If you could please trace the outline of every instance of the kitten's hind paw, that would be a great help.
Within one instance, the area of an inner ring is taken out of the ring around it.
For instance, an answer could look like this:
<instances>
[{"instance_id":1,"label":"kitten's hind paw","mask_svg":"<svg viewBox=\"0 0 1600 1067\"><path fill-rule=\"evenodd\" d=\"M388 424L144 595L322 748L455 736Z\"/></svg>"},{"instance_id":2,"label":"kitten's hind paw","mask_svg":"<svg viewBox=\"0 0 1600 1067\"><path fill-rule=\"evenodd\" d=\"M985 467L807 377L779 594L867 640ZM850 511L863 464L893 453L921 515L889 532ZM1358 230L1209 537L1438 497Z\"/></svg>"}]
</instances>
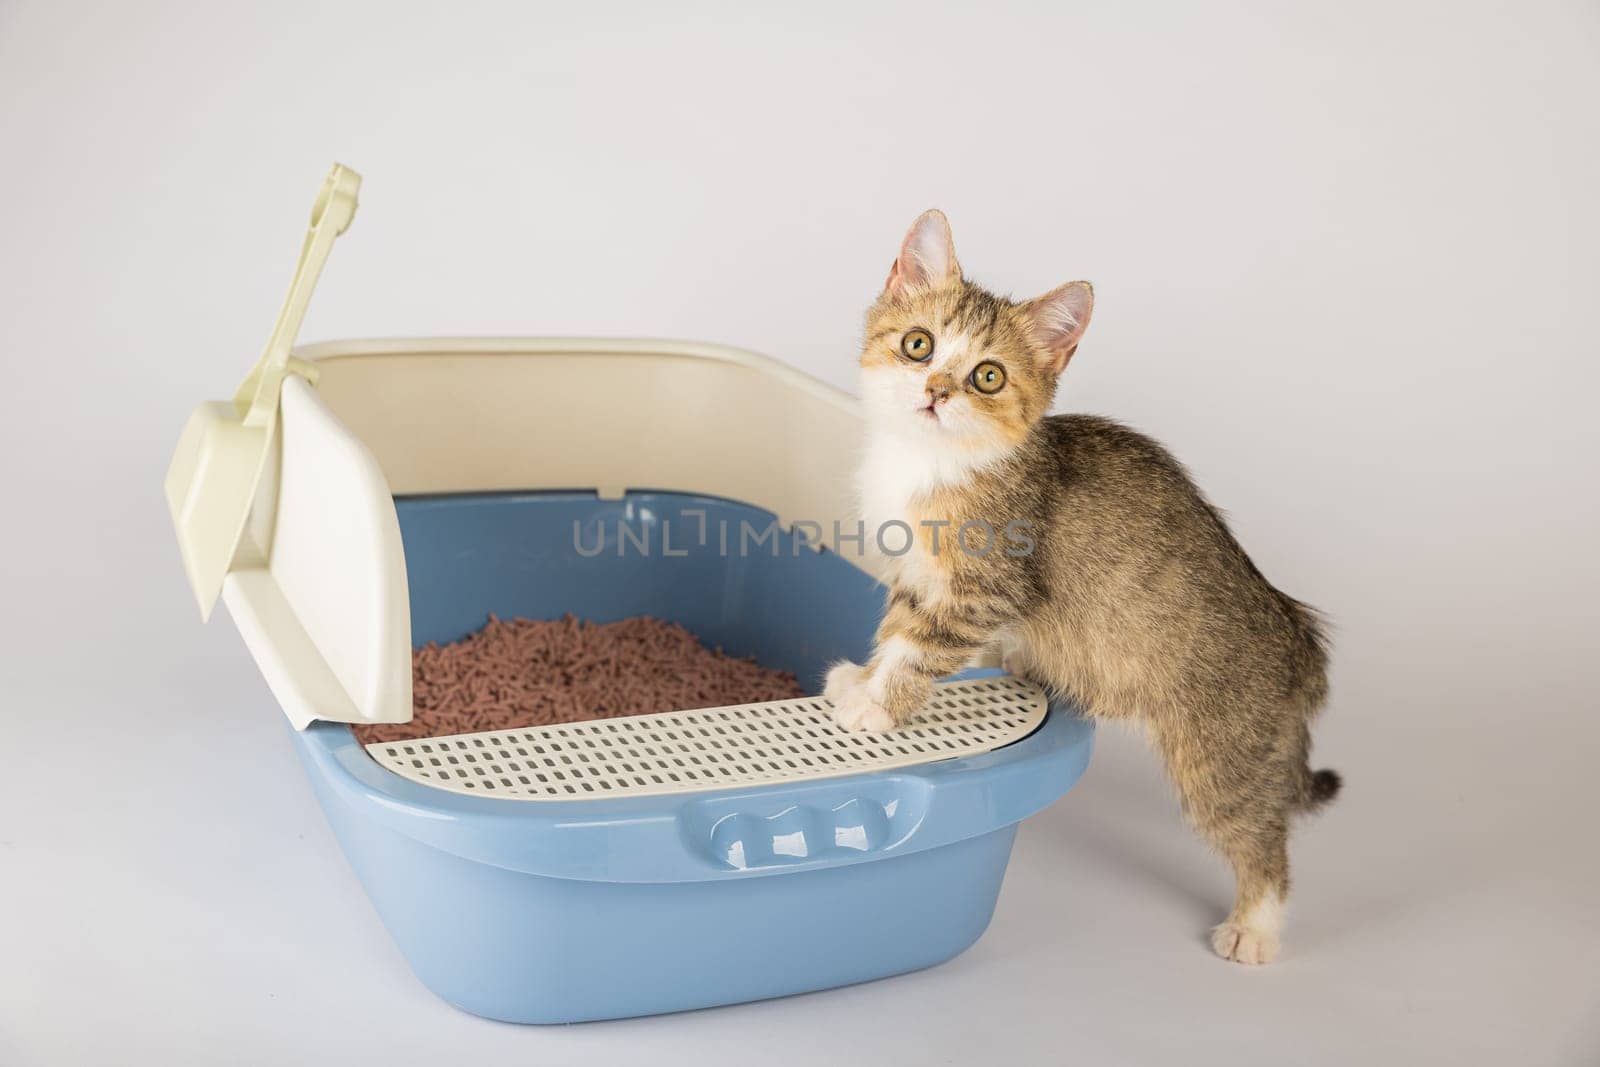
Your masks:
<instances>
[{"instance_id":1,"label":"kitten's hind paw","mask_svg":"<svg viewBox=\"0 0 1600 1067\"><path fill-rule=\"evenodd\" d=\"M1269 963L1276 957L1279 947L1278 937L1270 932L1230 921L1217 926L1212 933L1212 945L1217 954L1228 960L1249 965L1260 965Z\"/></svg>"}]
</instances>

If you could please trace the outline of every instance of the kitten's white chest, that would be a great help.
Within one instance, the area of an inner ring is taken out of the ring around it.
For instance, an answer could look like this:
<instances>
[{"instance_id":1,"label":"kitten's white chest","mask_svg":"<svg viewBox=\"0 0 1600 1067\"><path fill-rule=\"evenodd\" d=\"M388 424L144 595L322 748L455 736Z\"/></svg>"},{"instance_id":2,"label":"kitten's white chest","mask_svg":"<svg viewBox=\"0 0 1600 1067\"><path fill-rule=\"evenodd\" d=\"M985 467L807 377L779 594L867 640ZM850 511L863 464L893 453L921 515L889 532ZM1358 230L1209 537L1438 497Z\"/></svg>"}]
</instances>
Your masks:
<instances>
[{"instance_id":1,"label":"kitten's white chest","mask_svg":"<svg viewBox=\"0 0 1600 1067\"><path fill-rule=\"evenodd\" d=\"M948 472L942 471L935 451L912 448L905 442L886 435L869 436L861 465L857 473L857 494L865 530L865 552L876 560L879 572L893 582L907 582L925 588L936 570L917 534L921 517L916 506L944 482Z\"/></svg>"},{"instance_id":2,"label":"kitten's white chest","mask_svg":"<svg viewBox=\"0 0 1600 1067\"><path fill-rule=\"evenodd\" d=\"M892 521L910 522L913 501L929 493L935 485L926 464L913 455L908 456L903 446L897 442L874 438L869 440L862 464L857 474L857 488L863 517L867 524L869 535L874 534L885 523Z\"/></svg>"}]
</instances>

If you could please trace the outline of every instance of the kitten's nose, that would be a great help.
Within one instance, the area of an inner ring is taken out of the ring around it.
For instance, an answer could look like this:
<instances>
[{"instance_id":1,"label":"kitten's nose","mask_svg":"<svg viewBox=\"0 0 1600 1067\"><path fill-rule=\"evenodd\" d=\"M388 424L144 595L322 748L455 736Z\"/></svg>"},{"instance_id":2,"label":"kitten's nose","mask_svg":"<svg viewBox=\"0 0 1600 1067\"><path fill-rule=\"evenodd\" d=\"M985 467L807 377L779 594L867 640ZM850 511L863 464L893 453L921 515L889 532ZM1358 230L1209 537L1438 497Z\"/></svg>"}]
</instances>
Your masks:
<instances>
[{"instance_id":1,"label":"kitten's nose","mask_svg":"<svg viewBox=\"0 0 1600 1067\"><path fill-rule=\"evenodd\" d=\"M937 382L929 382L925 389L931 407L947 400L951 395L952 390L949 383L941 380Z\"/></svg>"}]
</instances>

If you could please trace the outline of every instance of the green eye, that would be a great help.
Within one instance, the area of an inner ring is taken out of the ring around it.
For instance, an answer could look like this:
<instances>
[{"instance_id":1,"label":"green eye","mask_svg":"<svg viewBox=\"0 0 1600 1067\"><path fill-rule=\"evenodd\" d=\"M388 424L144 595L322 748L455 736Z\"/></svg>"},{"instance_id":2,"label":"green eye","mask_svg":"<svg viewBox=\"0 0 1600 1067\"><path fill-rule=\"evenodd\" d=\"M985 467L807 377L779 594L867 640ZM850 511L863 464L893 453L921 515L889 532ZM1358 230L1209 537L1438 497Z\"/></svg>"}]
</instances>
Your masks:
<instances>
[{"instance_id":1,"label":"green eye","mask_svg":"<svg viewBox=\"0 0 1600 1067\"><path fill-rule=\"evenodd\" d=\"M901 343L902 354L907 358L917 362L925 362L931 358L934 350L934 343L933 338L929 332L923 329L918 328L908 331L903 337Z\"/></svg>"},{"instance_id":2,"label":"green eye","mask_svg":"<svg viewBox=\"0 0 1600 1067\"><path fill-rule=\"evenodd\" d=\"M986 394L993 394L999 391L1005 385L1006 379L1005 371L1000 365L990 362L986 362L978 365L973 371L970 379L973 386L980 392Z\"/></svg>"}]
</instances>

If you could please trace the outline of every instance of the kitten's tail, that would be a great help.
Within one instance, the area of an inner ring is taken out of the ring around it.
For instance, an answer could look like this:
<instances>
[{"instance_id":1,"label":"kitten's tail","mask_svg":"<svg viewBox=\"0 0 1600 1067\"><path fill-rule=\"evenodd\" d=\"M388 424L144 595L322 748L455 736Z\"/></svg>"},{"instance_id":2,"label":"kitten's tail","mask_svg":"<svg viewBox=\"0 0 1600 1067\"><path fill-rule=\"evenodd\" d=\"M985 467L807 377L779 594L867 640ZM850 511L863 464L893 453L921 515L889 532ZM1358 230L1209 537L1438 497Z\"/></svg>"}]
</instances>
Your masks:
<instances>
[{"instance_id":1,"label":"kitten's tail","mask_svg":"<svg viewBox=\"0 0 1600 1067\"><path fill-rule=\"evenodd\" d=\"M1300 792L1299 803L1300 811L1311 812L1318 810L1337 797L1342 785L1342 777L1333 769L1323 769L1313 772L1306 766Z\"/></svg>"},{"instance_id":2,"label":"kitten's tail","mask_svg":"<svg viewBox=\"0 0 1600 1067\"><path fill-rule=\"evenodd\" d=\"M1322 708L1328 698L1328 642L1325 621L1313 607L1283 595L1299 637L1293 661L1301 712L1304 716L1299 725L1300 751L1304 760L1310 752L1310 722ZM1336 798L1341 788L1343 778L1332 769L1311 770L1308 762L1304 762L1296 804L1301 812L1315 812Z\"/></svg>"}]
</instances>

